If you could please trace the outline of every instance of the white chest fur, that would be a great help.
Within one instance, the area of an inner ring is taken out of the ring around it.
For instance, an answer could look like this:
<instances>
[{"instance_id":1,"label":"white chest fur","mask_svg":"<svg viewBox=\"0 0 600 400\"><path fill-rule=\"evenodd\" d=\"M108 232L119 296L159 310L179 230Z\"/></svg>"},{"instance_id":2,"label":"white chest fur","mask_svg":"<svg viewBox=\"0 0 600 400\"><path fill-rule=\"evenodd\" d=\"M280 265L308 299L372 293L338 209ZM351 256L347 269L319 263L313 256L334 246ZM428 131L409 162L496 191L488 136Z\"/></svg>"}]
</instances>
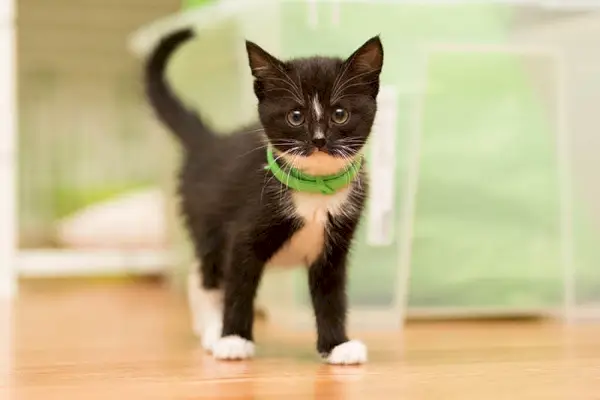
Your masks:
<instances>
[{"instance_id":1,"label":"white chest fur","mask_svg":"<svg viewBox=\"0 0 600 400\"><path fill-rule=\"evenodd\" d=\"M292 196L292 206L289 211L291 215L302 220L304 224L268 263L271 266L286 266L309 265L316 260L323 250L325 245L328 214L333 216L344 214L350 206L349 201L350 188L345 188L332 195L325 195L294 192Z\"/></svg>"}]
</instances>

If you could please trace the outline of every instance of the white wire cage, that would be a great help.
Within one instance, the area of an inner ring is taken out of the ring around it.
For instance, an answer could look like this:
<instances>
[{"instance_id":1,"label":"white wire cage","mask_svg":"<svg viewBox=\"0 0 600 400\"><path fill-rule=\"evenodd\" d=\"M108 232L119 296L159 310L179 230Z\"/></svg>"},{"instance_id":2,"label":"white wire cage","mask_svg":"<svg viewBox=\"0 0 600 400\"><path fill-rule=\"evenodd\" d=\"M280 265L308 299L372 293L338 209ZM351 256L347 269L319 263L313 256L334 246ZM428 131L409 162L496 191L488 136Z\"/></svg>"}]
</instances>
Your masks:
<instances>
[{"instance_id":1,"label":"white wire cage","mask_svg":"<svg viewBox=\"0 0 600 400\"><path fill-rule=\"evenodd\" d=\"M162 15L177 10L180 4L174 0L79 1L67 0L51 3L38 0L19 1L19 13L16 31L18 38L18 99L19 139L14 164L18 187L17 263L20 276L40 276L156 273L166 267L165 237L160 228L162 221L162 194L156 189L170 162L163 153L171 143L151 117L144 103L139 78L139 65L126 51L126 38L133 29Z\"/></svg>"}]
</instances>

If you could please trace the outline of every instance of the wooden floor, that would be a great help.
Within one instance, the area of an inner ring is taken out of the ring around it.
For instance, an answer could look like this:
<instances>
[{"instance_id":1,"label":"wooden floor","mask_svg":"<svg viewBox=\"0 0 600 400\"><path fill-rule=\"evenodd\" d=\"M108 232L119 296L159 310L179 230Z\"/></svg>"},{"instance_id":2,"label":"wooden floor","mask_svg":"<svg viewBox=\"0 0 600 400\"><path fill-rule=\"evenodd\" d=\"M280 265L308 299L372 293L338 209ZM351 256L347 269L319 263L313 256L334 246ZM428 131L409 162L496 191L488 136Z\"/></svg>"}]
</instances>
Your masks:
<instances>
[{"instance_id":1,"label":"wooden floor","mask_svg":"<svg viewBox=\"0 0 600 400\"><path fill-rule=\"evenodd\" d=\"M183 304L155 285L80 285L26 286L14 309L13 340L0 345L0 386L0 399L64 400L205 399L229 398L244 399L432 399L439 400L552 399L573 400L600 399L600 326L586 325L569 330L550 323L531 322L410 324L404 337L398 334L372 334L362 337L370 347L370 363L363 367L331 367L320 364L313 351L312 335L285 333L272 326L258 326L258 358L248 362L217 362L203 354L190 334L186 311Z\"/></svg>"}]
</instances>

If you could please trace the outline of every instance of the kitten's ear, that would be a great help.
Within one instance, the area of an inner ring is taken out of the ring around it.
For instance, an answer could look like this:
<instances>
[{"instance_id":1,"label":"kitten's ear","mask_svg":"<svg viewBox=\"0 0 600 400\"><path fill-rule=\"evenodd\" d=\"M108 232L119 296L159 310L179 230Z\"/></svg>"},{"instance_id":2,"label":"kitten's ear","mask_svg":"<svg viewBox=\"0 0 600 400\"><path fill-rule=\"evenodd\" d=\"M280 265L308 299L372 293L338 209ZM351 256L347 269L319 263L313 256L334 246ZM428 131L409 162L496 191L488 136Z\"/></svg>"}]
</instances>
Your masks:
<instances>
[{"instance_id":1,"label":"kitten's ear","mask_svg":"<svg viewBox=\"0 0 600 400\"><path fill-rule=\"evenodd\" d=\"M380 73L383 65L383 47L379 36L375 36L370 39L354 52L346 61L352 71L357 74L373 72Z\"/></svg>"},{"instance_id":2,"label":"kitten's ear","mask_svg":"<svg viewBox=\"0 0 600 400\"><path fill-rule=\"evenodd\" d=\"M260 78L271 75L278 74L283 67L283 63L256 44L250 41L246 41L246 47L248 55L249 64L252 74L255 78Z\"/></svg>"}]
</instances>

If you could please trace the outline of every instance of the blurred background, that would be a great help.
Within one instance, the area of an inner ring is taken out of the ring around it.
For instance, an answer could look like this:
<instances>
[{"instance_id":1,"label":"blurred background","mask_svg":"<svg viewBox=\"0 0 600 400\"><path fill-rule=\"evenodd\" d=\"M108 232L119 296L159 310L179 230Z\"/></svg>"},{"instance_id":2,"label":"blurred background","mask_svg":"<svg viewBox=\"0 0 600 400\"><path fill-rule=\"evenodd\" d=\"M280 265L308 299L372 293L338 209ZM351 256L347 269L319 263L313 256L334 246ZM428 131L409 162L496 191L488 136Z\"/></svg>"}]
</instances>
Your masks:
<instances>
[{"instance_id":1,"label":"blurred background","mask_svg":"<svg viewBox=\"0 0 600 400\"><path fill-rule=\"evenodd\" d=\"M144 104L140 75L142 61L161 36L182 26L195 25L200 36L176 55L168 72L178 92L223 134L255 119L255 104L243 41L251 39L281 58L319 54L345 56L371 36L381 34L386 53L378 118L367 152L372 178L371 197L353 253L350 286L353 326L399 329L406 315L416 318L515 316L555 316L576 319L600 317L600 185L596 176L600 166L600 112L600 2L572 0L474 1L459 2L399 1L103 0L16 0L14 20L10 8L2 17L1 87L15 89L2 94L0 149L1 246L4 280L117 277L131 281L157 275L178 293L192 258L174 206L173 187L179 149ZM268 310L297 326L311 323L303 271L272 271L266 278L260 295Z\"/></svg>"}]
</instances>

